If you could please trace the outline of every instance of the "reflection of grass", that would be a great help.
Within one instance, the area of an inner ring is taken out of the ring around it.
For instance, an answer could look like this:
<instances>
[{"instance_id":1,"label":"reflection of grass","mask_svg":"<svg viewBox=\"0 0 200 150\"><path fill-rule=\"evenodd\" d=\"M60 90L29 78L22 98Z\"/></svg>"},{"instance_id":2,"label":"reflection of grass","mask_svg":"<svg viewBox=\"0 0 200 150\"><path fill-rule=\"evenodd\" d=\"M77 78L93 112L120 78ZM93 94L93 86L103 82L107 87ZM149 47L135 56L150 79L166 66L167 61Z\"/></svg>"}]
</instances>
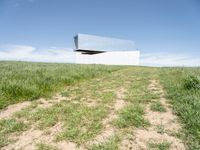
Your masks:
<instances>
[{"instance_id":1,"label":"reflection of grass","mask_svg":"<svg viewBox=\"0 0 200 150\"><path fill-rule=\"evenodd\" d=\"M11 133L22 131L26 128L25 124L21 122L17 121L14 119L10 119L8 120L0 120L0 148L8 144L9 142L7 135Z\"/></svg>"},{"instance_id":2,"label":"reflection of grass","mask_svg":"<svg viewBox=\"0 0 200 150\"><path fill-rule=\"evenodd\" d=\"M167 112L166 111L165 107L159 102L158 101L154 102L150 105L150 109L153 111L163 112Z\"/></svg>"}]
</instances>

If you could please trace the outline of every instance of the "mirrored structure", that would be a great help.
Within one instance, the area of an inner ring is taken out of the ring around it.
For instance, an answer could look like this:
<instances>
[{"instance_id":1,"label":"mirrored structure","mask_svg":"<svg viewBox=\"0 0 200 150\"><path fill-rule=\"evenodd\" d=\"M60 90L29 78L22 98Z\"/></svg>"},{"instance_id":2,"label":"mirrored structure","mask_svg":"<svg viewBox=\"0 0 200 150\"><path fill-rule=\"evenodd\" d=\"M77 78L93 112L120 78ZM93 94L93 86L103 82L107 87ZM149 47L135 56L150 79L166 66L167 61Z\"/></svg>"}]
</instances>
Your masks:
<instances>
[{"instance_id":1,"label":"mirrored structure","mask_svg":"<svg viewBox=\"0 0 200 150\"><path fill-rule=\"evenodd\" d=\"M119 65L139 65L139 51L135 51L135 45L134 41L120 39L104 37L91 35L85 34L79 34L74 37L74 38L76 57L76 63L87 64L98 64Z\"/></svg>"}]
</instances>

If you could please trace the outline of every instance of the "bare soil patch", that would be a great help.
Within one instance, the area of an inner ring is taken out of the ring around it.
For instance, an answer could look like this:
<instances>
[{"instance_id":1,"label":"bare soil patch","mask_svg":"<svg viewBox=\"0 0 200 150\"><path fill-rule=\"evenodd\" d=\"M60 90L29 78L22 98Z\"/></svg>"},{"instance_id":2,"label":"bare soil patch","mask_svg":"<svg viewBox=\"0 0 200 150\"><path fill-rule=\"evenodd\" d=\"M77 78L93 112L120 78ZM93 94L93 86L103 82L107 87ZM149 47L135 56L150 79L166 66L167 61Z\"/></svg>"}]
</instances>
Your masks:
<instances>
[{"instance_id":1,"label":"bare soil patch","mask_svg":"<svg viewBox=\"0 0 200 150\"><path fill-rule=\"evenodd\" d=\"M82 150L85 148L78 147L76 143L71 142L67 141L56 142L55 139L56 135L62 131L62 123L60 122L59 121L56 125L44 131L32 128L24 132L17 136L16 135L12 135L11 134L10 139L15 139L16 142L10 144L3 148L1 149L4 150L22 149L25 150L36 150L37 148L37 144L41 144L40 143L51 146L56 147L61 150ZM15 137L12 137L13 136Z\"/></svg>"},{"instance_id":2,"label":"bare soil patch","mask_svg":"<svg viewBox=\"0 0 200 150\"><path fill-rule=\"evenodd\" d=\"M4 110L0 112L0 119L6 119L10 118L13 114L31 105L31 102L27 101L26 102L18 103L19 104L14 104L9 106Z\"/></svg>"},{"instance_id":3,"label":"bare soil patch","mask_svg":"<svg viewBox=\"0 0 200 150\"><path fill-rule=\"evenodd\" d=\"M123 88L122 88L118 90L116 94L117 96L117 100L116 98L114 105L109 109L111 110L107 117L104 119L103 119L102 123L104 127L103 131L92 140L88 142L87 141L87 145L90 145L103 143L105 142L117 132L117 130L111 123L113 120L117 118L117 111L118 111L124 107L125 107L126 103L124 100L126 90Z\"/></svg>"},{"instance_id":4,"label":"bare soil patch","mask_svg":"<svg viewBox=\"0 0 200 150\"><path fill-rule=\"evenodd\" d=\"M148 128L144 129L135 129L133 135L130 135L129 138L125 138L122 142L121 147L120 149L125 150L129 149L134 150L141 150L139 149L145 150L149 149L149 143L156 143L158 144L163 142L168 143L170 143L170 149L173 150L185 150L185 147L182 141L176 137L172 136L171 133L177 133L181 130L181 125L178 123L177 118L173 113L171 108L164 96L164 92L161 86L157 80L150 80L150 84L148 88L149 90L155 94L159 94L160 98L158 99L165 108L167 112L159 112L151 111L150 107L150 103L145 106L145 113L146 111L145 118L149 121L151 125ZM158 132L157 130L158 126L162 126L163 128L163 133Z\"/></svg>"}]
</instances>

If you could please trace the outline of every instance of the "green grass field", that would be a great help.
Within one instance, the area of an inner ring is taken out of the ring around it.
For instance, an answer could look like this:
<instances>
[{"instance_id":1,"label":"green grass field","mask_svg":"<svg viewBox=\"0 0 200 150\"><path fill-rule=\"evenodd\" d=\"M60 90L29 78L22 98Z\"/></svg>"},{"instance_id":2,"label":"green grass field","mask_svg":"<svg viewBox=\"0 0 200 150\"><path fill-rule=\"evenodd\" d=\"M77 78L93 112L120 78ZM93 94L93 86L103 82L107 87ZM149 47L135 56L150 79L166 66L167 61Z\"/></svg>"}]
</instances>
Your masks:
<instances>
[{"instance_id":1,"label":"green grass field","mask_svg":"<svg viewBox=\"0 0 200 150\"><path fill-rule=\"evenodd\" d=\"M42 63L37 63L15 62L0 62L0 109L4 108L10 104L11 104L28 100L32 100L36 99L40 97L47 97L53 95L57 91L68 85L70 85L80 81L81 80L93 78L97 76L103 75L119 69L121 67L112 67L97 65L78 65L64 64Z\"/></svg>"},{"instance_id":2,"label":"green grass field","mask_svg":"<svg viewBox=\"0 0 200 150\"><path fill-rule=\"evenodd\" d=\"M40 150L47 149L65 149L61 146L70 143L84 149L95 150L103 150L130 149L137 146L141 148L137 141L138 138L146 147L143 149L169 150L176 146L181 148L181 142L173 143L175 140L170 141L169 139L175 139L184 143L185 149L196 150L200 150L200 68L163 68L141 67L92 65L57 64L51 63L7 62L0 62L0 107L2 114L7 106L25 101L31 101L31 104L25 108L15 112L8 117L2 117L0 112L0 149L18 149L26 149L32 146L36 149ZM152 138L156 135L161 138L164 136L170 137L159 141L155 140L151 141L146 137L141 137L139 132L143 133L152 134ZM170 127L180 123L181 129L176 131ZM28 146L24 144L22 140L28 138L31 140ZM159 116L167 117L165 119L159 122ZM59 92L60 98L53 97ZM37 140L31 139L38 134ZM154 115L158 115L158 120L155 120ZM43 101L37 100L42 97ZM172 113L169 112L172 106ZM173 119L177 116L177 121ZM161 100L165 99L166 103Z\"/></svg>"},{"instance_id":3,"label":"green grass field","mask_svg":"<svg viewBox=\"0 0 200 150\"><path fill-rule=\"evenodd\" d=\"M196 149L200 149L200 68L166 68L160 70L160 79L163 84L169 99L172 104L174 112L178 115L182 122L185 130L185 132L183 136L184 137L187 144L191 150Z\"/></svg>"}]
</instances>

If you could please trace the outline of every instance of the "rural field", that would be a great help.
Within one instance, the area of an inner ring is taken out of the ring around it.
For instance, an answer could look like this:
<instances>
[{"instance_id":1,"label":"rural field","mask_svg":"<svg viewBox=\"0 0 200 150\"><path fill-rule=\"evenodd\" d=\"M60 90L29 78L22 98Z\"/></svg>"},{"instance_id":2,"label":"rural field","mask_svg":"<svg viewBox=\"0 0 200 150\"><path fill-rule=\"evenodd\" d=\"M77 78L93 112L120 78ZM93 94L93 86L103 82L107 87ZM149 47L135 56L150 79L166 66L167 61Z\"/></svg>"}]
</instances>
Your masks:
<instances>
[{"instance_id":1,"label":"rural field","mask_svg":"<svg viewBox=\"0 0 200 150\"><path fill-rule=\"evenodd\" d=\"M200 150L200 68L167 68L145 67L119 66L91 65L60 64L52 63L38 63L18 62L0 61L0 149L5 150L109 150Z\"/></svg>"}]
</instances>

